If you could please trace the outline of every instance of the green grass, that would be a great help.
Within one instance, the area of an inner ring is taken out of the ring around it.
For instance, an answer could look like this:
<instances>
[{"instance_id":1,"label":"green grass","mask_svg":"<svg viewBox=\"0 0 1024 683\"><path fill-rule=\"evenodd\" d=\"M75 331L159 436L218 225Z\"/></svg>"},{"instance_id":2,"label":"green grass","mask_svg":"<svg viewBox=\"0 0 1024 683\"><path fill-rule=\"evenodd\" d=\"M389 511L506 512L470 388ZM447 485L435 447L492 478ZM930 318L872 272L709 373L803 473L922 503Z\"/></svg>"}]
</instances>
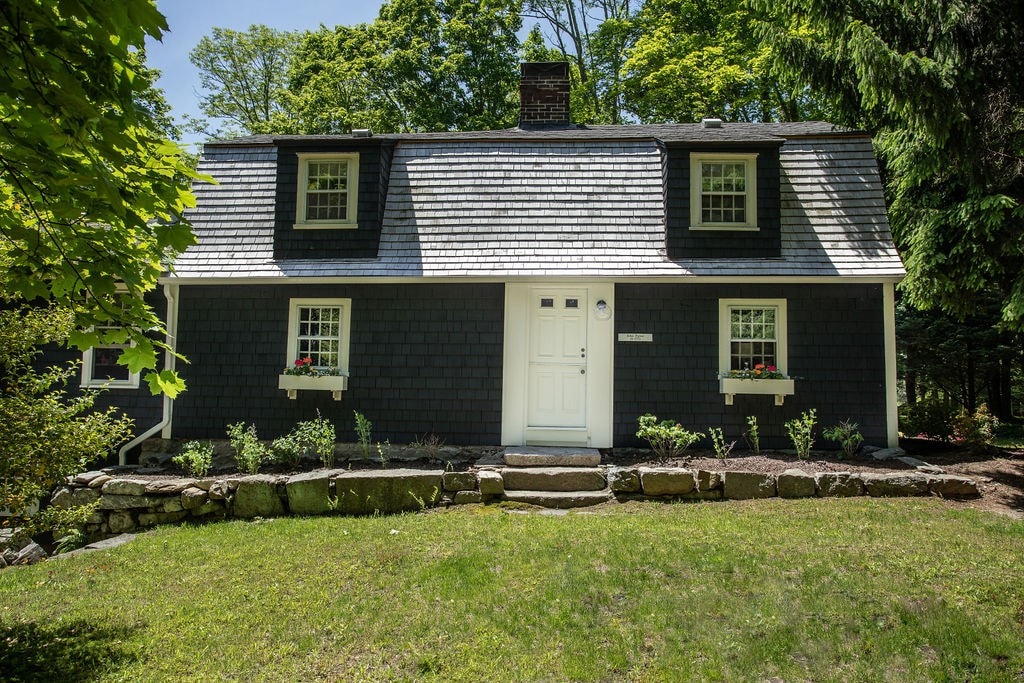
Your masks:
<instances>
[{"instance_id":1,"label":"green grass","mask_svg":"<svg viewBox=\"0 0 1024 683\"><path fill-rule=\"evenodd\" d=\"M1024 679L1024 523L984 513L951 509L934 500L814 499L705 504L632 504L594 514L527 515L476 507L399 517L291 519L159 529L117 549L0 572L0 679L121 681L215 680L658 681L662 680L1007 681Z\"/></svg>"}]
</instances>

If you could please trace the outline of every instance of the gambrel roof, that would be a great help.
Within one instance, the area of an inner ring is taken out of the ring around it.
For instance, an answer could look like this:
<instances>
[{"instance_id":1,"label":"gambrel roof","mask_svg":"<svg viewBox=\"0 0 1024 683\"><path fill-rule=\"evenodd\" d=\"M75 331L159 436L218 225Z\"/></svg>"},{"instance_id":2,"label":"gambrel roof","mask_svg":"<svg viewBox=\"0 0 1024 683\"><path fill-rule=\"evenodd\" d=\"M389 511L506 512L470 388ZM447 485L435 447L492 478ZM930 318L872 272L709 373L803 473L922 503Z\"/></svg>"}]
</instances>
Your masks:
<instances>
[{"instance_id":1,"label":"gambrel roof","mask_svg":"<svg viewBox=\"0 0 1024 683\"><path fill-rule=\"evenodd\" d=\"M394 144L377 258L274 259L273 245L279 145L339 140L314 136L252 137L207 144L199 169L217 179L219 185L199 184L194 188L199 205L188 214L200 242L178 258L174 269L180 278L303 278L396 277L505 279L523 277L649 278L838 276L858 278L899 278L905 273L890 234L876 161L868 136L817 122L782 124L725 124L716 130L695 124L630 126L377 136ZM688 143L740 150L750 144L780 145L781 258L669 259L666 254L666 163L672 144Z\"/></svg>"}]
</instances>

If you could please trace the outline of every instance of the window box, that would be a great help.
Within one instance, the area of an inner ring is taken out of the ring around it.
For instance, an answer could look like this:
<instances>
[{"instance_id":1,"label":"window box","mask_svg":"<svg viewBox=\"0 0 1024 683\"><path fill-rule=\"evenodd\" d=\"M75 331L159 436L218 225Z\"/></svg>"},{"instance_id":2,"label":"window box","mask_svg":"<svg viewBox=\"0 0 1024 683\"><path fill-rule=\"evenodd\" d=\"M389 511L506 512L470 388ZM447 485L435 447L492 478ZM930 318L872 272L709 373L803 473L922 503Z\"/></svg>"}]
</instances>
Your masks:
<instances>
[{"instance_id":1,"label":"window box","mask_svg":"<svg viewBox=\"0 0 1024 683\"><path fill-rule=\"evenodd\" d=\"M734 394L775 395L775 405L783 405L785 396L795 394L795 381L791 379L756 379L720 378L720 393L725 394L725 405L733 405Z\"/></svg>"},{"instance_id":2,"label":"window box","mask_svg":"<svg viewBox=\"0 0 1024 683\"><path fill-rule=\"evenodd\" d=\"M297 399L297 390L308 390L331 391L334 401L340 401L342 397L342 392L347 389L348 377L344 375L327 375L321 376L299 375L287 375L283 374L279 376L278 388L286 391L289 399Z\"/></svg>"}]
</instances>

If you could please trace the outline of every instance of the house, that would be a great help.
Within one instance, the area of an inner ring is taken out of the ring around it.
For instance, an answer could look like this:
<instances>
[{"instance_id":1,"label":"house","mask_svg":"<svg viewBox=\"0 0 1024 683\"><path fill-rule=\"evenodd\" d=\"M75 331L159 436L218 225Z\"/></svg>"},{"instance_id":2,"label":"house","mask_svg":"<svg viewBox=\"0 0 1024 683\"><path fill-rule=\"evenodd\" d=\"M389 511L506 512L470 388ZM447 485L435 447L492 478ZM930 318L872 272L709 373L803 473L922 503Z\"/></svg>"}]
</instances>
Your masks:
<instances>
[{"instance_id":1,"label":"house","mask_svg":"<svg viewBox=\"0 0 1024 683\"><path fill-rule=\"evenodd\" d=\"M756 124L715 121L678 125L578 126L569 124L566 64L523 64L521 126L508 130L404 135L254 136L206 144L199 168L218 182L195 187L198 205L188 216L200 241L178 258L163 285L171 341L190 362L177 365L189 388L173 402L134 388L139 380L124 375L107 396L136 416L139 432L184 438L220 438L231 421L253 421L266 439L319 412L339 424L339 438L348 438L354 408L374 421L374 437L400 443L433 433L450 444L636 446L636 418L647 411L700 431L721 425L728 440L739 439L751 414L759 419L762 445L785 445L784 422L813 407L823 424L856 420L868 443L895 445L897 439L894 286L905 273L890 234L876 162L868 135L819 122ZM289 388L279 375L300 356L344 372L330 387ZM723 372L762 364L774 367L792 379L723 383ZM102 376L102 349L85 366Z\"/></svg>"}]
</instances>

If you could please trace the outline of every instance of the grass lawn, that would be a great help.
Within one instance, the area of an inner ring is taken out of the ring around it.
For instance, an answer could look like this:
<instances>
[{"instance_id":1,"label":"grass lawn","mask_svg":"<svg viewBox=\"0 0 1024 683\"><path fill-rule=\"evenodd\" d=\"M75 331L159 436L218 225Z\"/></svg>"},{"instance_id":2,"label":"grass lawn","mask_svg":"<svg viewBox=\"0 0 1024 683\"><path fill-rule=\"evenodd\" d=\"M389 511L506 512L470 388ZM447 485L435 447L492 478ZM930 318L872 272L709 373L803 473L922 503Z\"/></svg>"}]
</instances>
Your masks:
<instances>
[{"instance_id":1,"label":"grass lawn","mask_svg":"<svg viewBox=\"0 0 1024 683\"><path fill-rule=\"evenodd\" d=\"M474 507L397 517L286 519L159 529L117 549L0 572L0 680L129 681L220 680L658 681L665 680L785 681L1024 680L1024 523L923 499L884 500L860 498L687 504L634 504L560 517Z\"/></svg>"}]
</instances>

